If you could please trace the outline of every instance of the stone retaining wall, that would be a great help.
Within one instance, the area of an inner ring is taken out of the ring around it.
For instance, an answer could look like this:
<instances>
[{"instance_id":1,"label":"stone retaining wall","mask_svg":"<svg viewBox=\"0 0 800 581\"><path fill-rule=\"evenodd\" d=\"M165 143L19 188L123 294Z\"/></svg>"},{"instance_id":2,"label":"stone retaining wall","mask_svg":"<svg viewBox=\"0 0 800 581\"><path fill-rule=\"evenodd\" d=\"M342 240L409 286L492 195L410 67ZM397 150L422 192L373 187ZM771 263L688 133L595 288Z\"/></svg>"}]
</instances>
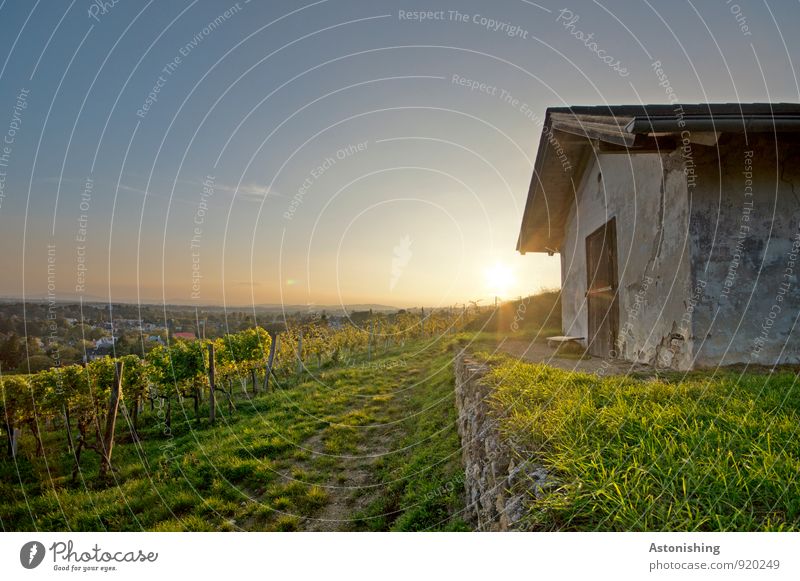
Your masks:
<instances>
[{"instance_id":1,"label":"stone retaining wall","mask_svg":"<svg viewBox=\"0 0 800 581\"><path fill-rule=\"evenodd\" d=\"M534 463L529 454L523 453L498 430L498 415L491 410L487 399L492 389L482 380L489 368L462 353L455 358L455 391L458 416L458 427L462 448L462 460L465 470L466 509L464 519L480 531L495 531L524 530L524 518L529 509L528 502L540 494L547 478L547 471Z\"/></svg>"}]
</instances>

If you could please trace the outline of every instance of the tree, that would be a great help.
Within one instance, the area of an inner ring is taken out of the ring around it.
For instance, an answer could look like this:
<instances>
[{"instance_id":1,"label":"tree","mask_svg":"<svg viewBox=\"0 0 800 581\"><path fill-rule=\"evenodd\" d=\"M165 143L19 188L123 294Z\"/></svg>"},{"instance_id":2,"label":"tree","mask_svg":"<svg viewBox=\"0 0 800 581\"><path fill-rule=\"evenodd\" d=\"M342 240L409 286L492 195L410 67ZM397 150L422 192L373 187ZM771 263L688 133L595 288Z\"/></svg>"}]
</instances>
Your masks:
<instances>
[{"instance_id":1,"label":"tree","mask_svg":"<svg viewBox=\"0 0 800 581\"><path fill-rule=\"evenodd\" d=\"M159 346L149 352L146 359L149 364L146 373L154 384L156 392L155 397L166 401L167 409L166 419L167 427L171 430L171 403L173 398L179 398L187 397L193 399L196 416L199 420L199 404L201 399L202 389L208 384L205 376L206 364L203 343L199 341L179 341L172 343L169 347Z\"/></svg>"},{"instance_id":2,"label":"tree","mask_svg":"<svg viewBox=\"0 0 800 581\"><path fill-rule=\"evenodd\" d=\"M105 434L101 432L100 423L103 416L108 420L107 407L117 373L117 362L109 356L91 361L84 369L74 365L67 374L62 371L63 389L67 390L67 378L70 382L68 401L68 408L74 410L78 431L78 440L74 447L74 455L75 463L72 476L74 481L80 468L81 452L85 449L93 451L101 457L101 478L110 466L110 450L113 440L113 428L109 440L107 428ZM90 439L90 430L93 426L95 439Z\"/></svg>"},{"instance_id":3,"label":"tree","mask_svg":"<svg viewBox=\"0 0 800 581\"><path fill-rule=\"evenodd\" d=\"M22 361L23 353L18 335L12 332L2 343L0 346L0 363L2 364L2 368L8 370L17 368Z\"/></svg>"},{"instance_id":4,"label":"tree","mask_svg":"<svg viewBox=\"0 0 800 581\"><path fill-rule=\"evenodd\" d=\"M115 435L116 423L120 402L122 398L122 386L121 384L124 364L120 359L115 362L115 368L114 379L110 391L110 396L106 421L105 429L102 435L102 455L100 469L100 479L105 478L107 471L113 469L111 462Z\"/></svg>"},{"instance_id":5,"label":"tree","mask_svg":"<svg viewBox=\"0 0 800 581\"><path fill-rule=\"evenodd\" d=\"M232 378L238 375L237 358L237 341L234 334L228 334L224 338L218 339L212 343L214 348L209 351L209 356L214 356L214 385L210 384L210 389L221 392L225 395L228 402L228 412L232 415L234 408L232 395ZM223 385L228 385L226 390Z\"/></svg>"},{"instance_id":6,"label":"tree","mask_svg":"<svg viewBox=\"0 0 800 581\"><path fill-rule=\"evenodd\" d=\"M200 419L199 406L202 395L202 391L206 384L206 362L203 343L199 341L176 341L169 349L171 359L173 378L176 385L177 392L180 397L187 397L193 399L196 418Z\"/></svg>"},{"instance_id":7,"label":"tree","mask_svg":"<svg viewBox=\"0 0 800 581\"><path fill-rule=\"evenodd\" d=\"M139 410L142 402L147 395L150 383L148 366L147 362L136 355L127 355L118 359L124 363L122 381L125 391L125 396L123 400L123 413L130 424L133 441L139 441L138 426Z\"/></svg>"},{"instance_id":8,"label":"tree","mask_svg":"<svg viewBox=\"0 0 800 581\"><path fill-rule=\"evenodd\" d=\"M8 442L7 451L10 458L17 456L17 444L20 425L26 420L26 395L29 390L26 378L22 376L13 375L0 377L0 405L4 426L7 434Z\"/></svg>"},{"instance_id":9,"label":"tree","mask_svg":"<svg viewBox=\"0 0 800 581\"><path fill-rule=\"evenodd\" d=\"M247 394L246 385L249 374L253 384L253 389L257 392L257 384L256 369L262 365L264 360L264 349L269 339L267 332L260 328L250 328L237 333L225 335L219 342L216 352L218 356L217 361L219 374L227 379L237 378L241 383L243 391Z\"/></svg>"},{"instance_id":10,"label":"tree","mask_svg":"<svg viewBox=\"0 0 800 581\"><path fill-rule=\"evenodd\" d=\"M86 370L78 365L69 365L42 373L47 374L49 387L46 396L46 405L50 415L54 417L60 415L64 418L68 449L75 454L75 445L72 430L72 421L77 402L88 392L88 380Z\"/></svg>"},{"instance_id":11,"label":"tree","mask_svg":"<svg viewBox=\"0 0 800 581\"><path fill-rule=\"evenodd\" d=\"M48 408L46 404L49 398L50 383L51 379L48 372L42 372L28 377L18 398L19 405L17 417L19 427L25 426L29 427L36 442L36 456L43 454L43 446L39 426L40 422L48 417Z\"/></svg>"},{"instance_id":12,"label":"tree","mask_svg":"<svg viewBox=\"0 0 800 581\"><path fill-rule=\"evenodd\" d=\"M35 354L37 355L32 355L22 362L17 368L17 373L30 373L34 374L43 371L47 370L55 366L55 361L49 356L41 354Z\"/></svg>"},{"instance_id":13,"label":"tree","mask_svg":"<svg viewBox=\"0 0 800 581\"><path fill-rule=\"evenodd\" d=\"M152 388L149 395L152 401L160 400L165 403L166 407L165 424L165 434L171 429L171 403L172 399L177 393L176 381L174 379L170 349L164 345L159 345L148 353L146 359L147 363L146 372L148 378L151 383Z\"/></svg>"},{"instance_id":14,"label":"tree","mask_svg":"<svg viewBox=\"0 0 800 581\"><path fill-rule=\"evenodd\" d=\"M53 361L53 366L65 365L80 362L82 355L78 350L60 343L52 343L47 346L45 354Z\"/></svg>"}]
</instances>

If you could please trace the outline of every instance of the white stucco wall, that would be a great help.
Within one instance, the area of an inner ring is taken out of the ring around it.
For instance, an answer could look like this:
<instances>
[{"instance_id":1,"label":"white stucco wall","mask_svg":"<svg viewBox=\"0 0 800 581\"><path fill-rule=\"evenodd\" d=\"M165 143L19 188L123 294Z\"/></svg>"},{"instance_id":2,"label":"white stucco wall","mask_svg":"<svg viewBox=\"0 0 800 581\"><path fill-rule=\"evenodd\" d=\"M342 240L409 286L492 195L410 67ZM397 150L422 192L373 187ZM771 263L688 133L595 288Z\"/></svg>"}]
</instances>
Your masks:
<instances>
[{"instance_id":1,"label":"white stucco wall","mask_svg":"<svg viewBox=\"0 0 800 581\"><path fill-rule=\"evenodd\" d=\"M800 363L800 333L798 319L800 312L800 139L793 134L773 135L724 135L716 148L695 147L694 153L698 168L697 186L691 192L692 206L691 225L694 281L696 287L702 289L694 314L696 366L705 367L741 363L767 365Z\"/></svg>"},{"instance_id":2,"label":"white stucco wall","mask_svg":"<svg viewBox=\"0 0 800 581\"><path fill-rule=\"evenodd\" d=\"M601 154L591 161L585 171L569 216L561 255L562 265L562 313L564 334L587 337L586 273L585 238L610 219L616 217L619 290L619 325L618 352L621 359L684 370L691 366L692 356L690 243L688 238L689 208L686 180L679 154L662 155L654 153L628 156L624 154Z\"/></svg>"}]
</instances>

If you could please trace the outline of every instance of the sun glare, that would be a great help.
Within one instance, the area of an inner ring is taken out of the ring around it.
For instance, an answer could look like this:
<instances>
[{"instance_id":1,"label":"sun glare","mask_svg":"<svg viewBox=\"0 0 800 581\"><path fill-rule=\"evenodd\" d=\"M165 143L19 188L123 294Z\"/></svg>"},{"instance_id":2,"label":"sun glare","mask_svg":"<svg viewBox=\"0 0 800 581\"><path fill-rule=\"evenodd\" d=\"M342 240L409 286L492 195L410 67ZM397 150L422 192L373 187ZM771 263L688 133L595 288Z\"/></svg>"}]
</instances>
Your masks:
<instances>
[{"instance_id":1,"label":"sun glare","mask_svg":"<svg viewBox=\"0 0 800 581\"><path fill-rule=\"evenodd\" d=\"M502 297L507 297L512 287L515 282L515 278L511 268L507 265L498 262L485 270L485 277L488 290L493 296Z\"/></svg>"}]
</instances>

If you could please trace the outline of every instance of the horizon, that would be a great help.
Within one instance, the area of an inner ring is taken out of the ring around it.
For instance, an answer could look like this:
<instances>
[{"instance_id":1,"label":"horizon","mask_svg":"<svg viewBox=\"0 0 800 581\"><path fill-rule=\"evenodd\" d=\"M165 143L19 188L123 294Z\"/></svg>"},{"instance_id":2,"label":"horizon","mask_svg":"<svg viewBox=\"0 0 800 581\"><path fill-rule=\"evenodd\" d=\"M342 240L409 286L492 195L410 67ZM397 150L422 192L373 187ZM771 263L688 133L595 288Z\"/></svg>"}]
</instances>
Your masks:
<instances>
[{"instance_id":1,"label":"horizon","mask_svg":"<svg viewBox=\"0 0 800 581\"><path fill-rule=\"evenodd\" d=\"M52 301L45 297L40 298L5 296L0 296L0 303L11 304L35 304L39 305L56 304L70 305L107 306L111 305L151 307L171 307L195 309L266 310L276 310L303 309L308 313L315 312L312 308L319 310L362 307L387 311L396 310L433 309L444 309L460 307L474 303L481 308L494 306L494 297L489 300L479 299L470 301L454 303L450 305L436 306L421 304L404 306L376 303L357 303L325 304L314 303L300 304L284 303L231 304L211 303L153 302L145 301L141 302L119 299L110 302L98 297L60 298ZM516 302L552 292L559 292L559 289L542 289L541 291L528 295L496 300L498 305ZM292 315L300 311L293 310Z\"/></svg>"}]
</instances>

